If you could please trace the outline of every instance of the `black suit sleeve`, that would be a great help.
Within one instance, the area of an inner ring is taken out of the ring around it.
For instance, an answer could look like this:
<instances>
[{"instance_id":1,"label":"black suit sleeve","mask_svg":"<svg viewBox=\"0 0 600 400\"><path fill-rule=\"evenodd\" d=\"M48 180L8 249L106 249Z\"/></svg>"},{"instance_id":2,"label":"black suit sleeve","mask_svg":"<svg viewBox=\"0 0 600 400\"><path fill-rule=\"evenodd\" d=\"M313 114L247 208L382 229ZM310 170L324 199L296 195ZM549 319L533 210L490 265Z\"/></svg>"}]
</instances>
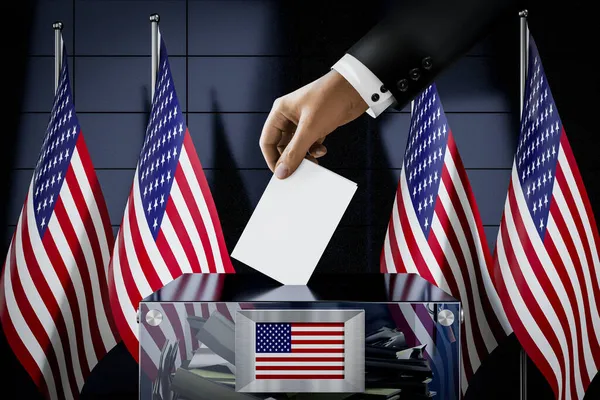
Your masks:
<instances>
[{"instance_id":1,"label":"black suit sleeve","mask_svg":"<svg viewBox=\"0 0 600 400\"><path fill-rule=\"evenodd\" d=\"M353 46L347 51L361 62L383 82L386 89L390 90L397 102L393 107L400 110L419 93L431 83L439 72L469 50L476 42L487 34L497 21L510 17L518 18L518 13L524 5L522 0L402 0L400 4Z\"/></svg>"}]
</instances>

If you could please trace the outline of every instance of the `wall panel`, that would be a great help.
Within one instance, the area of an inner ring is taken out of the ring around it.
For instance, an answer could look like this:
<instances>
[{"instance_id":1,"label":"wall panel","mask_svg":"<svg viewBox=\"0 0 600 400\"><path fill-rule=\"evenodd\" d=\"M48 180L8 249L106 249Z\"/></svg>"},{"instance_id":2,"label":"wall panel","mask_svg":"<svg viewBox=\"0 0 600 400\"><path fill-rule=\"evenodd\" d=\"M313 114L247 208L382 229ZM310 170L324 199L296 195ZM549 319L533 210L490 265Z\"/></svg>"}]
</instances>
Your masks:
<instances>
[{"instance_id":1,"label":"wall panel","mask_svg":"<svg viewBox=\"0 0 600 400\"><path fill-rule=\"evenodd\" d=\"M188 72L190 111L195 112L268 112L276 98L296 89L299 84L299 63L297 59L284 57L193 57L188 60Z\"/></svg>"},{"instance_id":2,"label":"wall panel","mask_svg":"<svg viewBox=\"0 0 600 400\"><path fill-rule=\"evenodd\" d=\"M150 56L130 57L119 57L80 57L76 59L75 81L77 82L75 89L76 108L77 112L149 112L151 105L150 94L151 60ZM174 56L169 58L170 65L182 111L186 111L186 58Z\"/></svg>"},{"instance_id":3,"label":"wall panel","mask_svg":"<svg viewBox=\"0 0 600 400\"><path fill-rule=\"evenodd\" d=\"M54 56L54 32L52 26L54 22L61 21L63 25L62 35L68 54L72 54L73 50L73 0L38 0L34 13L29 51L30 55Z\"/></svg>"},{"instance_id":4,"label":"wall panel","mask_svg":"<svg viewBox=\"0 0 600 400\"><path fill-rule=\"evenodd\" d=\"M30 56L27 61L26 80L24 90L22 109L23 112L50 112L53 106L54 88L54 56ZM69 74L73 80L73 59L69 56Z\"/></svg>"},{"instance_id":5,"label":"wall panel","mask_svg":"<svg viewBox=\"0 0 600 400\"><path fill-rule=\"evenodd\" d=\"M151 55L151 41L149 15L157 12L160 16L160 30L168 47L169 55L185 56L186 52L186 0L121 1L107 0L75 0L75 13L77 38L75 48L77 55L95 56L104 55L114 56L119 55Z\"/></svg>"}]
</instances>

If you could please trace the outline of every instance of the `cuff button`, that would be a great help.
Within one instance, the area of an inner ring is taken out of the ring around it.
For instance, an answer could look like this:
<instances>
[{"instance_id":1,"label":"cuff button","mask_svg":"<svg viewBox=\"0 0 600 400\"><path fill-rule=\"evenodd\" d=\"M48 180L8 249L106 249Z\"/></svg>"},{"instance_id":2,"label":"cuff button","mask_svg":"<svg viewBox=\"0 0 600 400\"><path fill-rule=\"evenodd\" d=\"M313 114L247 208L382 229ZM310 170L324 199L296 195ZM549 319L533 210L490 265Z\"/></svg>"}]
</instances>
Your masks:
<instances>
[{"instance_id":1,"label":"cuff button","mask_svg":"<svg viewBox=\"0 0 600 400\"><path fill-rule=\"evenodd\" d=\"M386 93L388 91L386 87L385 89L385 87L383 84L380 88L380 90L382 93Z\"/></svg>"},{"instance_id":2,"label":"cuff button","mask_svg":"<svg viewBox=\"0 0 600 400\"><path fill-rule=\"evenodd\" d=\"M374 102L377 102L379 100L380 96L376 93L375 93L371 96L371 100Z\"/></svg>"},{"instance_id":3,"label":"cuff button","mask_svg":"<svg viewBox=\"0 0 600 400\"><path fill-rule=\"evenodd\" d=\"M421 75L420 72L418 68L414 68L409 71L409 75L411 79L416 81L417 80L419 79Z\"/></svg>"},{"instance_id":4,"label":"cuff button","mask_svg":"<svg viewBox=\"0 0 600 400\"><path fill-rule=\"evenodd\" d=\"M430 57L425 57L422 61L422 65L426 70L430 70L431 69L433 64L432 62L432 58Z\"/></svg>"},{"instance_id":5,"label":"cuff button","mask_svg":"<svg viewBox=\"0 0 600 400\"><path fill-rule=\"evenodd\" d=\"M405 79L400 79L402 80L398 81L397 86L398 90L405 92L408 88L408 81Z\"/></svg>"}]
</instances>

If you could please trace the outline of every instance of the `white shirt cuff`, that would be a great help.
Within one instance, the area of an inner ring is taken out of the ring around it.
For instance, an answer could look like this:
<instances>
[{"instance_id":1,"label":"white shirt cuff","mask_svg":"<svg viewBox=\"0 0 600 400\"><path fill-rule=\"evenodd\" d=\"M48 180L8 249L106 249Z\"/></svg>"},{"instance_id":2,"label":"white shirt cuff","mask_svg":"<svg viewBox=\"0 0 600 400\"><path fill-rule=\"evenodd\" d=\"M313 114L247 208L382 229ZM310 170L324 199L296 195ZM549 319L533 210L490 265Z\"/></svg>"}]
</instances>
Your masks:
<instances>
[{"instance_id":1,"label":"white shirt cuff","mask_svg":"<svg viewBox=\"0 0 600 400\"><path fill-rule=\"evenodd\" d=\"M396 101L394 97L389 90L382 91L383 83L363 64L357 59L349 54L345 54L339 61L334 64L332 68L343 76L357 91L370 108L366 112L375 119L378 116Z\"/></svg>"}]
</instances>

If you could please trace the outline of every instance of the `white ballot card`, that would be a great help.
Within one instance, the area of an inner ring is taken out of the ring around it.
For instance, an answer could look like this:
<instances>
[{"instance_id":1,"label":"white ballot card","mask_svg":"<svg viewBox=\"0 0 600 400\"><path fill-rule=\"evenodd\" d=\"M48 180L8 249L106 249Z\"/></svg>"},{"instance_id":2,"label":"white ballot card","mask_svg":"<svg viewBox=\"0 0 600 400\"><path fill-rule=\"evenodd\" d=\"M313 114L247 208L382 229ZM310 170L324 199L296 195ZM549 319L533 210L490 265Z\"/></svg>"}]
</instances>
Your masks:
<instances>
[{"instance_id":1,"label":"white ballot card","mask_svg":"<svg viewBox=\"0 0 600 400\"><path fill-rule=\"evenodd\" d=\"M272 177L232 253L232 257L259 271L283 284L290 285L303 285L307 283L351 200L357 188L357 184L333 172L305 159L291 176L283 180Z\"/></svg>"}]
</instances>

